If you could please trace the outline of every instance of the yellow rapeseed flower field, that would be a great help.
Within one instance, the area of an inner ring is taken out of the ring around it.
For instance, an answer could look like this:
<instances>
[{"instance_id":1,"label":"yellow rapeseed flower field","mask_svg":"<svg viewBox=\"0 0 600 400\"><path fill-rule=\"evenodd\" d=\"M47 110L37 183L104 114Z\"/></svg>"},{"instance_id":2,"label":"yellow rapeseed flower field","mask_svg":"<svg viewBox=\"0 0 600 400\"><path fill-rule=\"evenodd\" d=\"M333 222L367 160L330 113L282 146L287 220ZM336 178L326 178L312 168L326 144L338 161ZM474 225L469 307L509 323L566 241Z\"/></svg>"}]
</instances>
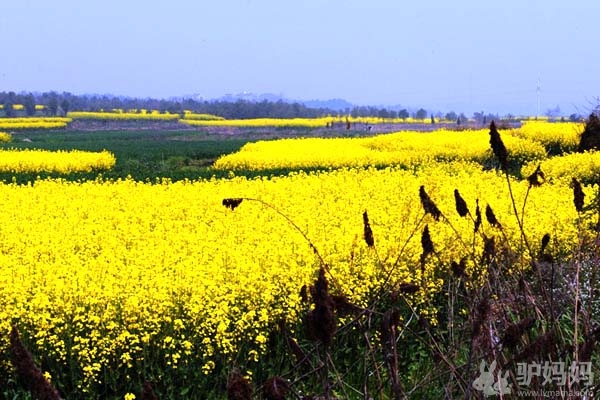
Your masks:
<instances>
[{"instance_id":1,"label":"yellow rapeseed flower field","mask_svg":"<svg viewBox=\"0 0 600 400\"><path fill-rule=\"evenodd\" d=\"M354 138L305 138L270 141L262 141L246 144L239 152L221 157L215 163L215 168L229 170L262 170L282 168L335 168L344 167L397 165L412 166L435 160L443 161L460 160L476 161L482 163L492 159L492 153L489 144L489 129L459 131L438 130L433 132L424 132L406 131L372 137ZM507 134L503 137L511 155L511 159L521 163L526 161L543 159L547 155L541 143Z\"/></svg>"},{"instance_id":2,"label":"yellow rapeseed flower field","mask_svg":"<svg viewBox=\"0 0 600 400\"><path fill-rule=\"evenodd\" d=\"M107 151L93 152L75 150L67 151L53 151L29 149L0 149L0 172L23 173L55 172L66 174L76 172L86 172L108 170L114 166L116 160L113 154Z\"/></svg>"},{"instance_id":3,"label":"yellow rapeseed flower field","mask_svg":"<svg viewBox=\"0 0 600 400\"><path fill-rule=\"evenodd\" d=\"M430 121L430 119L422 120L411 118L402 119L398 118L361 117L343 116L329 116L314 118L266 118L244 119L227 120L222 119L191 118L187 117L179 122L194 126L214 126L237 127L287 127L310 128L324 128L334 124L338 126L345 126L349 123L354 129L356 124L372 125L384 123L417 123L421 124Z\"/></svg>"},{"instance_id":4,"label":"yellow rapeseed flower field","mask_svg":"<svg viewBox=\"0 0 600 400\"><path fill-rule=\"evenodd\" d=\"M541 163L535 162L526 163L521 170L522 176L528 176L540 165L541 169L545 174L547 179L556 180L564 180L569 181L573 178L577 178L578 180L592 184L600 182L600 152L596 151L589 151L581 153L571 153L560 156L554 156L542 161Z\"/></svg>"},{"instance_id":5,"label":"yellow rapeseed flower field","mask_svg":"<svg viewBox=\"0 0 600 400\"><path fill-rule=\"evenodd\" d=\"M6 132L0 132L0 142L8 143L9 142L12 140L12 135Z\"/></svg>"},{"instance_id":6,"label":"yellow rapeseed flower field","mask_svg":"<svg viewBox=\"0 0 600 400\"><path fill-rule=\"evenodd\" d=\"M554 154L559 153L573 151L577 148L579 142L579 138L584 128L584 124L576 122L560 122L550 123L546 121L526 121L519 129L514 131L514 135L541 143L546 149L553 150Z\"/></svg>"},{"instance_id":7,"label":"yellow rapeseed flower field","mask_svg":"<svg viewBox=\"0 0 600 400\"><path fill-rule=\"evenodd\" d=\"M133 113L131 112L123 112L121 109L116 111L108 112L85 112L81 111L71 112L67 114L69 118L76 120L80 119L95 120L111 120L134 121L148 120L153 121L175 121L180 118L180 114L160 113L158 111Z\"/></svg>"},{"instance_id":8,"label":"yellow rapeseed flower field","mask_svg":"<svg viewBox=\"0 0 600 400\"><path fill-rule=\"evenodd\" d=\"M79 393L94 393L95 386L116 374L127 375L160 355L166 368L177 369L200 358L204 374L211 374L215 365L234 359L255 361L266 352L266 338L281 319L294 323L301 308L300 288L314 279L321 263L301 233L280 215L287 215L315 246L332 273L332 291L345 294L355 304L366 305L374 288L381 285L395 259L400 260L389 281L390 289L407 282L421 285L419 292L409 297L414 306L435 323L431 300L440 288L451 261L482 247L482 237L473 233L473 222L456 214L453 193L458 188L473 214L477 198L481 207L492 206L511 246L518 251L521 241L504 176L467 162L431 163L416 170L360 168L308 174L300 172L277 178L238 178L215 180L143 183L131 180L70 182L59 180L39 180L30 185L0 184L0 303L0 354L5 354L11 324L27 327L34 346L56 370L50 371L55 381L73 379L62 375L61 365L76 365L79 373L76 384ZM536 242L546 233L553 235L554 252L569 251L578 242L577 215L572 204L572 192L567 184L558 183L535 188L529 194L524 221L529 237ZM419 265L421 245L418 233L427 224L439 258L427 262L422 270ZM422 184L449 222L436 221L419 206L419 188ZM363 242L362 212L369 212L377 253ZM512 181L515 199L522 201L528 188L527 182ZM234 211L221 205L223 198L257 198L243 201ZM500 230L483 223L485 235L503 240ZM8 368L5 359L0 368Z\"/></svg>"},{"instance_id":9,"label":"yellow rapeseed flower field","mask_svg":"<svg viewBox=\"0 0 600 400\"><path fill-rule=\"evenodd\" d=\"M0 129L7 130L38 129L57 129L64 128L71 122L71 118L53 117L25 117L21 118L0 118Z\"/></svg>"}]
</instances>

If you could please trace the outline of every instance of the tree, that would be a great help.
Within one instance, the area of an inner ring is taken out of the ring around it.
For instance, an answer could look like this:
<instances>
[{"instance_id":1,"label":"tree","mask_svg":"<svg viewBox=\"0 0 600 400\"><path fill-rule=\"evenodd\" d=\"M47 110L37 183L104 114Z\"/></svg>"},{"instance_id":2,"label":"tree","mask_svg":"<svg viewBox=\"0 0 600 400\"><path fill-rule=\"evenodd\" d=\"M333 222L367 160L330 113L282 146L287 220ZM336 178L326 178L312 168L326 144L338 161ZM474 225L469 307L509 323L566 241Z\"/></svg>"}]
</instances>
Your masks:
<instances>
[{"instance_id":1,"label":"tree","mask_svg":"<svg viewBox=\"0 0 600 400\"><path fill-rule=\"evenodd\" d=\"M23 99L24 106L25 110L27 116L34 116L35 114L36 108L35 110L36 104L35 99L33 95L34 94L28 93Z\"/></svg>"},{"instance_id":2,"label":"tree","mask_svg":"<svg viewBox=\"0 0 600 400\"><path fill-rule=\"evenodd\" d=\"M60 106L65 116L67 114L69 110L70 105L69 101L66 98L61 101Z\"/></svg>"},{"instance_id":3,"label":"tree","mask_svg":"<svg viewBox=\"0 0 600 400\"><path fill-rule=\"evenodd\" d=\"M8 100L4 102L3 107L4 112L6 117L13 117L14 115L13 103L9 100Z\"/></svg>"},{"instance_id":4,"label":"tree","mask_svg":"<svg viewBox=\"0 0 600 400\"><path fill-rule=\"evenodd\" d=\"M378 115L379 118L384 119L389 118L389 113L387 109L383 108L379 110Z\"/></svg>"},{"instance_id":5,"label":"tree","mask_svg":"<svg viewBox=\"0 0 600 400\"><path fill-rule=\"evenodd\" d=\"M53 95L48 99L47 106L47 111L50 115L55 116L57 115L58 109L58 100L57 96Z\"/></svg>"},{"instance_id":6,"label":"tree","mask_svg":"<svg viewBox=\"0 0 600 400\"><path fill-rule=\"evenodd\" d=\"M559 105L556 105L556 107L552 109L548 109L545 114L547 116L551 118L555 118L559 116L561 113L561 111Z\"/></svg>"},{"instance_id":7,"label":"tree","mask_svg":"<svg viewBox=\"0 0 600 400\"><path fill-rule=\"evenodd\" d=\"M574 113L569 116L569 120L572 122L579 122L584 118L581 115Z\"/></svg>"},{"instance_id":8,"label":"tree","mask_svg":"<svg viewBox=\"0 0 600 400\"><path fill-rule=\"evenodd\" d=\"M426 110L422 108L420 108L416 113L415 115L416 119L422 120L426 119L428 114Z\"/></svg>"},{"instance_id":9,"label":"tree","mask_svg":"<svg viewBox=\"0 0 600 400\"><path fill-rule=\"evenodd\" d=\"M410 116L409 112L405 109L403 109L398 112L398 118L405 120Z\"/></svg>"},{"instance_id":10,"label":"tree","mask_svg":"<svg viewBox=\"0 0 600 400\"><path fill-rule=\"evenodd\" d=\"M444 117L444 119L448 120L449 121L456 121L458 117L458 116L455 111L451 111L447 113L446 113Z\"/></svg>"}]
</instances>

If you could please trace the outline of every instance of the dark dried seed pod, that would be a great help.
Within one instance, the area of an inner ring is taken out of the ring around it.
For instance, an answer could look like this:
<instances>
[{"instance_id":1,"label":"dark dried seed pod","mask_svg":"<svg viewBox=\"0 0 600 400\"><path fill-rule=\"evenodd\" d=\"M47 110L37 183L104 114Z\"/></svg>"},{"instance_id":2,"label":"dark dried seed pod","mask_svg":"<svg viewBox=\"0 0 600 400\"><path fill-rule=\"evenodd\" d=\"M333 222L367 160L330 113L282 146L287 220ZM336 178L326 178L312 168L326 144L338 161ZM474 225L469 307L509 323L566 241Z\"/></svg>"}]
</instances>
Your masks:
<instances>
[{"instance_id":1,"label":"dark dried seed pod","mask_svg":"<svg viewBox=\"0 0 600 400\"><path fill-rule=\"evenodd\" d=\"M398 287L398 292L400 292L406 294L412 294L417 292L420 288L420 286L413 283L402 282Z\"/></svg>"},{"instance_id":2,"label":"dark dried seed pod","mask_svg":"<svg viewBox=\"0 0 600 400\"><path fill-rule=\"evenodd\" d=\"M315 305L314 309L307 314L306 321L308 335L311 339L322 342L326 347L330 344L336 329L336 322L334 312L334 302L328 291L328 283L326 278L324 269L320 268L319 275L314 287L314 296L313 300Z\"/></svg>"},{"instance_id":3,"label":"dark dried seed pod","mask_svg":"<svg viewBox=\"0 0 600 400\"><path fill-rule=\"evenodd\" d=\"M540 253L543 253L550 241L550 234L546 233L543 237L541 241L541 246Z\"/></svg>"},{"instance_id":4,"label":"dark dried seed pod","mask_svg":"<svg viewBox=\"0 0 600 400\"><path fill-rule=\"evenodd\" d=\"M488 223L493 226L496 227L500 228L501 226L496 217L491 207L487 203L485 212Z\"/></svg>"},{"instance_id":5,"label":"dark dried seed pod","mask_svg":"<svg viewBox=\"0 0 600 400\"><path fill-rule=\"evenodd\" d=\"M338 315L338 316L342 317L347 315L356 314L360 313L363 309L353 304L343 295L332 295L331 297L333 301L334 307Z\"/></svg>"},{"instance_id":6,"label":"dark dried seed pod","mask_svg":"<svg viewBox=\"0 0 600 400\"><path fill-rule=\"evenodd\" d=\"M243 200L242 198L226 198L222 200L222 205L233 210L239 206Z\"/></svg>"},{"instance_id":7,"label":"dark dried seed pod","mask_svg":"<svg viewBox=\"0 0 600 400\"><path fill-rule=\"evenodd\" d=\"M529 181L530 186L541 186L542 184L545 180L545 174L541 171L541 167L539 164L536 169L531 175L527 177L528 183Z\"/></svg>"},{"instance_id":8,"label":"dark dried seed pod","mask_svg":"<svg viewBox=\"0 0 600 400\"><path fill-rule=\"evenodd\" d=\"M508 172L508 152L498 132L494 121L492 121L490 125L490 144L494 154L499 161L501 168L504 172Z\"/></svg>"},{"instance_id":9,"label":"dark dried seed pod","mask_svg":"<svg viewBox=\"0 0 600 400\"><path fill-rule=\"evenodd\" d=\"M578 212L582 212L583 210L584 202L584 198L585 196L583 192L582 187L580 183L576 178L572 178L572 185L574 196L574 203L575 207Z\"/></svg>"},{"instance_id":10,"label":"dark dried seed pod","mask_svg":"<svg viewBox=\"0 0 600 400\"><path fill-rule=\"evenodd\" d=\"M420 200L423 207L426 213L431 214L437 222L441 216L441 212L434 203L426 192L423 185L421 185L419 191Z\"/></svg>"},{"instance_id":11,"label":"dark dried seed pod","mask_svg":"<svg viewBox=\"0 0 600 400\"><path fill-rule=\"evenodd\" d=\"M363 215L364 235L364 239L367 245L367 246L372 247L374 246L374 238L373 234L369 221L367 211L364 211Z\"/></svg>"},{"instance_id":12,"label":"dark dried seed pod","mask_svg":"<svg viewBox=\"0 0 600 400\"><path fill-rule=\"evenodd\" d=\"M495 255L495 241L494 237L487 238L489 237L484 236L484 248L482 258L482 262L486 264L492 263L491 262Z\"/></svg>"},{"instance_id":13,"label":"dark dried seed pod","mask_svg":"<svg viewBox=\"0 0 600 400\"><path fill-rule=\"evenodd\" d=\"M479 205L479 199L477 199L476 202L476 212L475 210L476 218L474 224L474 232L477 232L479 229L482 223L482 217Z\"/></svg>"},{"instance_id":14,"label":"dark dried seed pod","mask_svg":"<svg viewBox=\"0 0 600 400\"><path fill-rule=\"evenodd\" d=\"M430 254L434 253L434 249L433 242L432 242L428 226L427 224L422 232L421 241L423 252L422 257L424 258L428 256Z\"/></svg>"},{"instance_id":15,"label":"dark dried seed pod","mask_svg":"<svg viewBox=\"0 0 600 400\"><path fill-rule=\"evenodd\" d=\"M456 190L455 188L454 193L456 209L458 213L461 217L464 217L469 214L469 211L467 205L465 201L461 196L457 188Z\"/></svg>"},{"instance_id":16,"label":"dark dried seed pod","mask_svg":"<svg viewBox=\"0 0 600 400\"><path fill-rule=\"evenodd\" d=\"M459 278L465 278L466 276L465 269L466 271L466 262L464 258L458 263L454 261L451 262L451 269L454 277Z\"/></svg>"}]
</instances>

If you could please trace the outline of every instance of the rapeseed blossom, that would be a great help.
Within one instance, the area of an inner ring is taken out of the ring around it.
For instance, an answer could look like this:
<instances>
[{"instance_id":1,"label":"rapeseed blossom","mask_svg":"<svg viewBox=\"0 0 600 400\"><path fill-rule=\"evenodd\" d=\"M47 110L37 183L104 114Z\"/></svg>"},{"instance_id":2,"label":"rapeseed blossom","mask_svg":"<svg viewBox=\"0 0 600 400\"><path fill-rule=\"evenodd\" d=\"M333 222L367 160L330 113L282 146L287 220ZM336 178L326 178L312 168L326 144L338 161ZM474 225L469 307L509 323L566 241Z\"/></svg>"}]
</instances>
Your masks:
<instances>
[{"instance_id":1,"label":"rapeseed blossom","mask_svg":"<svg viewBox=\"0 0 600 400\"><path fill-rule=\"evenodd\" d=\"M27 149L0 149L0 172L21 173L55 172L66 174L76 172L86 172L108 170L112 168L115 164L116 160L114 155L108 151L92 152L75 150L67 151L54 151Z\"/></svg>"},{"instance_id":2,"label":"rapeseed blossom","mask_svg":"<svg viewBox=\"0 0 600 400\"><path fill-rule=\"evenodd\" d=\"M12 135L8 133L4 132L0 132L0 142L4 142L6 143L11 141L12 139Z\"/></svg>"},{"instance_id":3,"label":"rapeseed blossom","mask_svg":"<svg viewBox=\"0 0 600 400\"><path fill-rule=\"evenodd\" d=\"M144 112L124 112L121 110L116 110L109 112L86 112L80 111L70 112L66 115L71 119L78 120L122 120L126 121L137 120L174 121L178 120L180 118L180 114L170 113L159 113L158 111Z\"/></svg>"},{"instance_id":4,"label":"rapeseed blossom","mask_svg":"<svg viewBox=\"0 0 600 400\"><path fill-rule=\"evenodd\" d=\"M395 133L361 138L303 138L272 141L262 141L246 144L239 152L223 156L215 162L215 168L234 170L264 170L282 168L327 168L398 165L409 167L416 166L433 161L452 161L457 160L478 162L484 164L492 160L492 153L489 147L489 129L459 131L438 130L433 132L404 131ZM542 145L534 141L507 135L505 141L511 153L512 159L519 163L546 158L546 153Z\"/></svg>"},{"instance_id":5,"label":"rapeseed blossom","mask_svg":"<svg viewBox=\"0 0 600 400\"><path fill-rule=\"evenodd\" d=\"M254 362L267 352L268 336L281 319L295 325L301 310L300 287L313 281L321 262L303 236L265 203L293 219L323 257L336 281L335 290L346 295L350 302L363 306L384 280L393 259L399 261L388 283L393 287L406 283L424 282L421 289L411 297L415 308L435 322L433 298L443 287L440 272L475 246L482 247L482 238L474 235L472 223L456 213L453 193L456 188L472 210L476 201L490 205L515 250L521 242L504 177L470 162L432 163L414 171L397 168L341 169L323 173L292 173L288 177L191 181L143 183L131 180L71 182L60 180L39 180L30 185L0 184L0 228L0 349L6 354L8 332L13 324L25 326L36 351L43 353L55 382L74 378L62 375L61 365L78 365L75 387L82 393L93 393L95 387L113 376L125 375L156 357L170 369L181 369L193 360L201 360L201 373L210 374L224 361L240 358ZM577 218L569 185L559 183L539 187L529 193L528 206L536 211L523 216L528 235L537 239L550 232L562 252L578 244ZM421 242L411 233L426 226L440 259L420 265ZM428 215L418 206L421 185L456 230ZM384 262L379 262L372 248L364 244L362 216L367 209L377 252ZM222 206L223 198L256 198L263 202L243 201L233 210ZM522 200L528 189L527 182L513 181L513 194ZM498 235L497 228L483 224L486 235ZM467 273L472 274L474 265L466 265ZM458 235L469 243L466 249ZM5 359L0 368L7 368Z\"/></svg>"},{"instance_id":6,"label":"rapeseed blossom","mask_svg":"<svg viewBox=\"0 0 600 400\"><path fill-rule=\"evenodd\" d=\"M0 118L0 129L7 130L40 129L57 129L64 128L72 121L70 118L52 117L26 117L22 118Z\"/></svg>"}]
</instances>

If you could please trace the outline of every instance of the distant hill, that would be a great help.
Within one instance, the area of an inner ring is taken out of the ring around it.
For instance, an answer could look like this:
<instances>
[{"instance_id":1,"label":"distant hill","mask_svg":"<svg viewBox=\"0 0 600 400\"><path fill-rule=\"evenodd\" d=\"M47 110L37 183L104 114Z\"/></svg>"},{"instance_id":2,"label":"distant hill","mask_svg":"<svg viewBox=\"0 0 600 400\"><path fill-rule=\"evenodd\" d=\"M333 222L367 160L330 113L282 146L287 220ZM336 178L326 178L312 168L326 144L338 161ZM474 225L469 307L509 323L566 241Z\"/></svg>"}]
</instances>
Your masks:
<instances>
[{"instance_id":1,"label":"distant hill","mask_svg":"<svg viewBox=\"0 0 600 400\"><path fill-rule=\"evenodd\" d=\"M351 110L354 106L353 104L343 99L332 99L328 100L321 100L299 101L299 102L310 108L323 109L330 109L336 111L345 111L346 109Z\"/></svg>"},{"instance_id":2,"label":"distant hill","mask_svg":"<svg viewBox=\"0 0 600 400\"><path fill-rule=\"evenodd\" d=\"M355 105L345 100L340 98L325 100L301 100L289 99L280 94L265 93L261 94L257 94L249 92L242 92L244 93L232 94L227 94L219 98L212 99L216 101L235 102L241 100L251 102L260 102L264 101L275 102L279 101L291 104L294 103L298 103L310 108L319 109L328 109L334 111L340 111L351 110ZM199 100L203 99L198 95L185 96L185 97Z\"/></svg>"}]
</instances>

